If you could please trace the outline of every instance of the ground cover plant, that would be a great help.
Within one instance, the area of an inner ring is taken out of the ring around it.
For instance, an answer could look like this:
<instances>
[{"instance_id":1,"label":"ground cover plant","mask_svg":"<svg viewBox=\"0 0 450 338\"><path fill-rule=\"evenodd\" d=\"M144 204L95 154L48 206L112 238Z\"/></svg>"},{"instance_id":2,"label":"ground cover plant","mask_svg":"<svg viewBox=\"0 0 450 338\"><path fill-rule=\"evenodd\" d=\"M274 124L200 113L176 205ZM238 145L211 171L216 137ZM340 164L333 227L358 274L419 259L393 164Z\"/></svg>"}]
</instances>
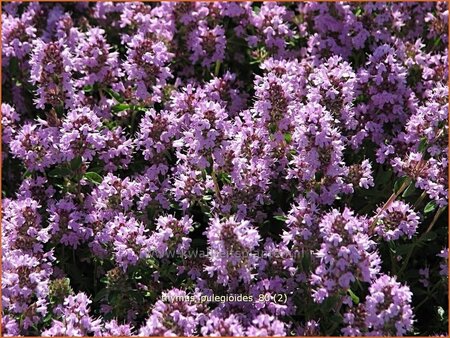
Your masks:
<instances>
[{"instance_id":1,"label":"ground cover plant","mask_svg":"<svg viewBox=\"0 0 450 338\"><path fill-rule=\"evenodd\" d=\"M447 335L448 319L448 156L448 4L436 2L355 3L236 3L230 2L104 3L2 3L2 329L4 335L85 336L139 335L180 336Z\"/></svg>"}]
</instances>

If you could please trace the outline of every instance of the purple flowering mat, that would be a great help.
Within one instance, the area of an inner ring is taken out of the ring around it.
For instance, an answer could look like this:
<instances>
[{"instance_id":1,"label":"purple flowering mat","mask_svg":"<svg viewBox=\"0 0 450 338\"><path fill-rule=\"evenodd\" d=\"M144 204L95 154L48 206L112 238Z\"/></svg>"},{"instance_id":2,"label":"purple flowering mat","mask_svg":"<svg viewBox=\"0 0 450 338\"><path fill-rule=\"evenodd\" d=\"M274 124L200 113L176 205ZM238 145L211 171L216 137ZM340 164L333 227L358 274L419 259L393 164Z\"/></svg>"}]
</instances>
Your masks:
<instances>
[{"instance_id":1,"label":"purple flowering mat","mask_svg":"<svg viewBox=\"0 0 450 338\"><path fill-rule=\"evenodd\" d=\"M4 335L57 336L167 335L180 336L447 335L448 319L448 48L448 8L446 3L175 3L2 3L2 327Z\"/></svg>"}]
</instances>

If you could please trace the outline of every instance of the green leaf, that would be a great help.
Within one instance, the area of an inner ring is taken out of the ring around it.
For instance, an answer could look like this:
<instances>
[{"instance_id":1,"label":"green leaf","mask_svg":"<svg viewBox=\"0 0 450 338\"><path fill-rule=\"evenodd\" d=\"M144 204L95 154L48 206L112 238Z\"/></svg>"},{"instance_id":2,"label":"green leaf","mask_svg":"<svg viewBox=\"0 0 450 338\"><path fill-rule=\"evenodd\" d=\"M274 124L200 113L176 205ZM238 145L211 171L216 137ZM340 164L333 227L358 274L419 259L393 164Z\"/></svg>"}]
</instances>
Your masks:
<instances>
[{"instance_id":1,"label":"green leaf","mask_svg":"<svg viewBox=\"0 0 450 338\"><path fill-rule=\"evenodd\" d=\"M87 93L92 92L94 88L92 85L85 85L87 86L83 87L83 91Z\"/></svg>"},{"instance_id":2,"label":"green leaf","mask_svg":"<svg viewBox=\"0 0 450 338\"><path fill-rule=\"evenodd\" d=\"M23 177L26 178L31 177L32 176L32 172L28 170L24 172Z\"/></svg>"},{"instance_id":3,"label":"green leaf","mask_svg":"<svg viewBox=\"0 0 450 338\"><path fill-rule=\"evenodd\" d=\"M103 180L101 176L98 174L94 172L88 172L84 174L84 178L91 182L96 184L100 184L102 181Z\"/></svg>"},{"instance_id":4,"label":"green leaf","mask_svg":"<svg viewBox=\"0 0 450 338\"><path fill-rule=\"evenodd\" d=\"M44 324L46 324L50 323L53 319L52 313L48 313L45 317L43 321Z\"/></svg>"},{"instance_id":5,"label":"green leaf","mask_svg":"<svg viewBox=\"0 0 450 338\"><path fill-rule=\"evenodd\" d=\"M111 108L113 112L119 112L129 109L131 109L131 106L127 104L123 103L119 103L119 104L112 106L112 108Z\"/></svg>"},{"instance_id":6,"label":"green leaf","mask_svg":"<svg viewBox=\"0 0 450 338\"><path fill-rule=\"evenodd\" d=\"M155 258L151 257L150 257L146 260L146 264L147 264L149 268L153 269L154 268L158 268L158 263Z\"/></svg>"},{"instance_id":7,"label":"green leaf","mask_svg":"<svg viewBox=\"0 0 450 338\"><path fill-rule=\"evenodd\" d=\"M57 113L57 116L63 116L64 114L64 106L60 104L61 105L56 106L55 109Z\"/></svg>"},{"instance_id":8,"label":"green leaf","mask_svg":"<svg viewBox=\"0 0 450 338\"><path fill-rule=\"evenodd\" d=\"M223 182L228 183L226 184L231 184L231 176L229 174L225 173L224 174L223 172L218 175L220 180Z\"/></svg>"},{"instance_id":9,"label":"green leaf","mask_svg":"<svg viewBox=\"0 0 450 338\"><path fill-rule=\"evenodd\" d=\"M220 61L216 61L214 73L215 76L217 77L219 73L220 69L221 63Z\"/></svg>"},{"instance_id":10,"label":"green leaf","mask_svg":"<svg viewBox=\"0 0 450 338\"><path fill-rule=\"evenodd\" d=\"M428 202L424 209L424 212L425 214L430 213L434 211L436 209L437 205L435 202L436 201L431 201L429 202Z\"/></svg>"},{"instance_id":11,"label":"green leaf","mask_svg":"<svg viewBox=\"0 0 450 338\"><path fill-rule=\"evenodd\" d=\"M124 98L118 93L113 90L108 88L109 89L105 89L106 92L113 98L120 103L122 103L124 102Z\"/></svg>"},{"instance_id":12,"label":"green leaf","mask_svg":"<svg viewBox=\"0 0 450 338\"><path fill-rule=\"evenodd\" d=\"M288 143L290 143L292 139L292 137L291 133L285 133L284 136L285 141Z\"/></svg>"},{"instance_id":13,"label":"green leaf","mask_svg":"<svg viewBox=\"0 0 450 338\"><path fill-rule=\"evenodd\" d=\"M435 47L437 47L441 41L441 37L440 36L436 38L433 45Z\"/></svg>"},{"instance_id":14,"label":"green leaf","mask_svg":"<svg viewBox=\"0 0 450 338\"><path fill-rule=\"evenodd\" d=\"M73 171L74 171L80 168L82 163L82 158L81 156L77 156L70 162L70 166Z\"/></svg>"},{"instance_id":15,"label":"green leaf","mask_svg":"<svg viewBox=\"0 0 450 338\"><path fill-rule=\"evenodd\" d=\"M50 171L48 175L51 177L54 177L58 178L70 175L71 173L71 172L68 168L64 167L57 167Z\"/></svg>"},{"instance_id":16,"label":"green leaf","mask_svg":"<svg viewBox=\"0 0 450 338\"><path fill-rule=\"evenodd\" d=\"M427 142L427 138L423 137L420 141L418 148L419 152L424 153L426 150L428 146Z\"/></svg>"},{"instance_id":17,"label":"green leaf","mask_svg":"<svg viewBox=\"0 0 450 338\"><path fill-rule=\"evenodd\" d=\"M287 221L288 218L286 216L280 215L276 215L275 214L274 219L284 222Z\"/></svg>"},{"instance_id":18,"label":"green leaf","mask_svg":"<svg viewBox=\"0 0 450 338\"><path fill-rule=\"evenodd\" d=\"M402 197L405 198L411 196L416 191L414 182L411 182L404 192L403 191Z\"/></svg>"},{"instance_id":19,"label":"green leaf","mask_svg":"<svg viewBox=\"0 0 450 338\"><path fill-rule=\"evenodd\" d=\"M353 303L358 304L359 304L360 301L359 297L355 294L353 292L350 288L348 291L348 292L353 302Z\"/></svg>"},{"instance_id":20,"label":"green leaf","mask_svg":"<svg viewBox=\"0 0 450 338\"><path fill-rule=\"evenodd\" d=\"M394 187L394 192L397 193L400 189L403 184L409 179L407 176L404 176L402 177L395 182Z\"/></svg>"}]
</instances>

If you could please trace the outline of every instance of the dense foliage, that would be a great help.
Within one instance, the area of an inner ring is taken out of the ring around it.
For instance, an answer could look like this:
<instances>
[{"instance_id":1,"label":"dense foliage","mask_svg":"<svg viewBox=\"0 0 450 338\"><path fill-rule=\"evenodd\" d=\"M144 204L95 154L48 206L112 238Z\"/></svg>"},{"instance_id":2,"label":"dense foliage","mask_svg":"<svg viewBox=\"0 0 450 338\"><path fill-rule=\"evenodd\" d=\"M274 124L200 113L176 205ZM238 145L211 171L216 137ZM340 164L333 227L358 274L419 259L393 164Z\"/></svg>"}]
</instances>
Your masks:
<instances>
[{"instance_id":1,"label":"dense foliage","mask_svg":"<svg viewBox=\"0 0 450 338\"><path fill-rule=\"evenodd\" d=\"M369 3L186 3L15 3L2 4L2 327L5 335L207 335L425 335L448 334L448 221L448 11L446 3L421 2Z\"/></svg>"}]
</instances>

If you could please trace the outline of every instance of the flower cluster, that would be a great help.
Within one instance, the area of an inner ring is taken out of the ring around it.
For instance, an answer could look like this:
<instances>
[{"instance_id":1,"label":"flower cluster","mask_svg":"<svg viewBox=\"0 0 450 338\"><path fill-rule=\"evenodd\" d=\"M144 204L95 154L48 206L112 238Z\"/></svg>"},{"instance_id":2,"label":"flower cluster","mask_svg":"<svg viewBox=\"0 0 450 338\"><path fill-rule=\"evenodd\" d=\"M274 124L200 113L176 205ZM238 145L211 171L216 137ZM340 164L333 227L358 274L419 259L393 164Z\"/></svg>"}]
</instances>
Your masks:
<instances>
[{"instance_id":1,"label":"flower cluster","mask_svg":"<svg viewBox=\"0 0 450 338\"><path fill-rule=\"evenodd\" d=\"M221 336L448 335L448 222L448 3L442 2L72 2L7 2L2 5L2 306L1 323L4 336Z\"/></svg>"},{"instance_id":2,"label":"flower cluster","mask_svg":"<svg viewBox=\"0 0 450 338\"><path fill-rule=\"evenodd\" d=\"M363 332L369 335L403 335L412 328L413 318L412 310L410 305L412 294L408 287L403 286L393 278L386 275L382 275L369 287L369 294L366 298L364 303L359 304L357 308L351 312L344 314L345 322L350 325L343 329L343 332L349 335L361 335ZM366 326L355 324L362 321Z\"/></svg>"}]
</instances>

